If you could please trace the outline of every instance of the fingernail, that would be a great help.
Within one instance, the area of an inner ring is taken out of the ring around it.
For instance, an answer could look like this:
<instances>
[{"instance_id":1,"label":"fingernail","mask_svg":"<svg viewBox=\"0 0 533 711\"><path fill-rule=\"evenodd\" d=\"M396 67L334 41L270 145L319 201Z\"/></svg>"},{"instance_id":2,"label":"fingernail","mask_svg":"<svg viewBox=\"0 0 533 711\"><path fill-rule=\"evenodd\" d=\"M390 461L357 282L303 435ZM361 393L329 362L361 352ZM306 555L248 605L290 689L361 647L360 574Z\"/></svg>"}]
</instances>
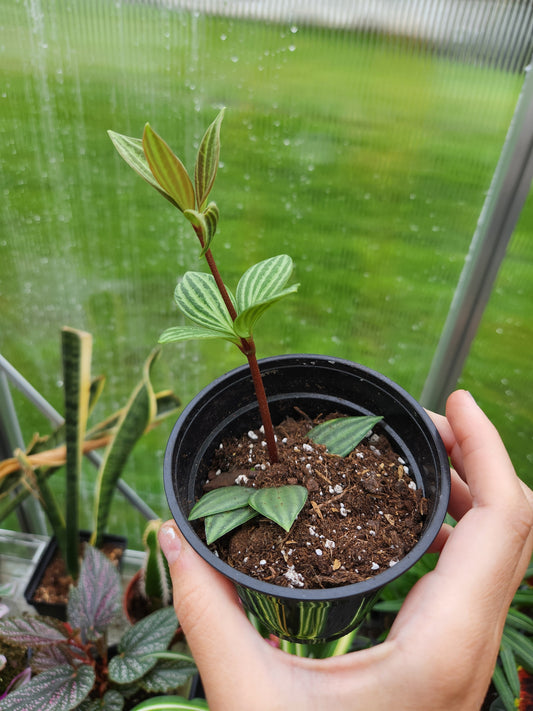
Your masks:
<instances>
[{"instance_id":1,"label":"fingernail","mask_svg":"<svg viewBox=\"0 0 533 711\"><path fill-rule=\"evenodd\" d=\"M475 399L471 392L467 390L462 391L468 396L469 396L472 401L476 404L477 404Z\"/></svg>"},{"instance_id":2,"label":"fingernail","mask_svg":"<svg viewBox=\"0 0 533 711\"><path fill-rule=\"evenodd\" d=\"M181 540L173 524L169 523L164 523L161 527L159 533L159 542L168 562L170 565L176 562L181 552Z\"/></svg>"}]
</instances>

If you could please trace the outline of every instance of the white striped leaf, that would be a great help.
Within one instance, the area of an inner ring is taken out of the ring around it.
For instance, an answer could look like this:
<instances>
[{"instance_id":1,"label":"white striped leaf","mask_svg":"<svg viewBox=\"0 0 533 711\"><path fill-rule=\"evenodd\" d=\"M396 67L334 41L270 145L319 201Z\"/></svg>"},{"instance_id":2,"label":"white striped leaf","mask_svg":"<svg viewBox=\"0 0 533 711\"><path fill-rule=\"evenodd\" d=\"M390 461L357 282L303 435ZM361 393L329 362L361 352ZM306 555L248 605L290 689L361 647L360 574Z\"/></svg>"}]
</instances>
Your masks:
<instances>
[{"instance_id":1,"label":"white striped leaf","mask_svg":"<svg viewBox=\"0 0 533 711\"><path fill-rule=\"evenodd\" d=\"M296 291L299 285L297 284L284 288L287 281L292 274L293 266L292 259L287 255L279 255L253 265L245 272L238 283L236 294L238 316L234 325L235 331L241 336L245 337L251 334L254 324L267 308L282 298Z\"/></svg>"},{"instance_id":2,"label":"white striped leaf","mask_svg":"<svg viewBox=\"0 0 533 711\"><path fill-rule=\"evenodd\" d=\"M193 209L188 209L184 211L184 215L189 221L193 226L200 230L204 242L207 231L207 226L204 214Z\"/></svg>"},{"instance_id":3,"label":"white striped leaf","mask_svg":"<svg viewBox=\"0 0 533 711\"><path fill-rule=\"evenodd\" d=\"M175 200L164 190L155 179L151 171L143 149L142 139L130 137L109 130L108 134L118 152L130 167L134 170L147 182L164 196L168 200L177 207Z\"/></svg>"},{"instance_id":4,"label":"white striped leaf","mask_svg":"<svg viewBox=\"0 0 533 711\"><path fill-rule=\"evenodd\" d=\"M201 231L203 246L200 257L204 256L208 249L209 249L217 227L219 216L219 210L215 203L211 202L203 213L195 210L185 210L184 214L191 224Z\"/></svg>"},{"instance_id":5,"label":"white striped leaf","mask_svg":"<svg viewBox=\"0 0 533 711\"><path fill-rule=\"evenodd\" d=\"M249 504L252 508L281 526L284 530L289 531L308 498L308 492L306 488L298 485L286 485L288 486L263 488L256 491L250 499Z\"/></svg>"},{"instance_id":6,"label":"white striped leaf","mask_svg":"<svg viewBox=\"0 0 533 711\"><path fill-rule=\"evenodd\" d=\"M171 196L180 210L194 209L195 203L194 188L185 168L180 160L172 151L168 145L147 123L144 130L142 143L147 162L154 177L164 191Z\"/></svg>"},{"instance_id":7,"label":"white striped leaf","mask_svg":"<svg viewBox=\"0 0 533 711\"><path fill-rule=\"evenodd\" d=\"M210 202L203 214L206 222L207 230L205 244L200 256L204 256L210 246L218 225L219 215L219 210L215 202Z\"/></svg>"},{"instance_id":8,"label":"white striped leaf","mask_svg":"<svg viewBox=\"0 0 533 711\"><path fill-rule=\"evenodd\" d=\"M238 343L240 339L235 332L231 318L214 279L212 275L198 272L186 272L178 284L175 291L175 301L182 312L199 326L215 333L220 337Z\"/></svg>"},{"instance_id":9,"label":"white striped leaf","mask_svg":"<svg viewBox=\"0 0 533 711\"><path fill-rule=\"evenodd\" d=\"M195 184L198 209L202 210L214 183L219 163L220 149L220 129L224 114L223 108L209 127L204 135L199 148L195 168Z\"/></svg>"},{"instance_id":10,"label":"white striped leaf","mask_svg":"<svg viewBox=\"0 0 533 711\"><path fill-rule=\"evenodd\" d=\"M208 516L204 519L206 538L208 546L222 536L257 516L257 512L248 506Z\"/></svg>"},{"instance_id":11,"label":"white striped leaf","mask_svg":"<svg viewBox=\"0 0 533 711\"><path fill-rule=\"evenodd\" d=\"M161 335L158 342L162 344L167 343L174 342L197 339L208 339L227 338L226 332L220 332L213 330L209 330L196 326L185 326L181 327L171 327L165 330Z\"/></svg>"},{"instance_id":12,"label":"white striped leaf","mask_svg":"<svg viewBox=\"0 0 533 711\"><path fill-rule=\"evenodd\" d=\"M250 498L254 491L253 489L240 486L225 486L206 493L193 507L189 515L189 521L223 512L233 510L247 506Z\"/></svg>"},{"instance_id":13,"label":"white striped leaf","mask_svg":"<svg viewBox=\"0 0 533 711\"><path fill-rule=\"evenodd\" d=\"M351 453L362 440L366 436L370 433L375 424L381 421L384 418L380 416L357 416L353 417L343 417L329 420L313 428L309 431L307 436L316 443L326 446L329 453L344 457Z\"/></svg>"}]
</instances>

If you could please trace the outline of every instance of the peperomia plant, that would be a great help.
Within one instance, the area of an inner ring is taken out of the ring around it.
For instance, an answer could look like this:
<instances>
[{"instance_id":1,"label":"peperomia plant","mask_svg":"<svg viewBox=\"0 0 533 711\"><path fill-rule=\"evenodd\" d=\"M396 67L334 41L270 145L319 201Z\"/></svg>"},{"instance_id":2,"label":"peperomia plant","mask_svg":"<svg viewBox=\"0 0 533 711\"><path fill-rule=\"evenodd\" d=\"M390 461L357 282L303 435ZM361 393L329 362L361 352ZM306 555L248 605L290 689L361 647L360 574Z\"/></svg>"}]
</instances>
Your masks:
<instances>
[{"instance_id":1,"label":"peperomia plant","mask_svg":"<svg viewBox=\"0 0 533 711\"><path fill-rule=\"evenodd\" d=\"M45 707L48 711L68 711L73 708L82 711L121 711L124 701L143 691L147 694L170 693L186 682L196 671L193 659L188 655L169 649L178 624L173 608L169 607L156 611L126 631L119 642L116 654L110 655L108 644L108 631L120 610L120 581L118 573L110 561L97 549L87 546L77 587L71 588L68 605L68 622L61 622L52 618L27 617L5 618L0 621L0 639L25 645L33 651L31 661L32 679L0 701L1 711L39 711Z\"/></svg>"},{"instance_id":2,"label":"peperomia plant","mask_svg":"<svg viewBox=\"0 0 533 711\"><path fill-rule=\"evenodd\" d=\"M208 200L218 169L220 150L220 131L224 113L223 108L207 130L198 149L193 180L183 164L161 137L147 123L141 140L109 131L110 137L119 153L134 170L184 214L194 230L201 246L200 256L204 257L211 273L188 271L177 284L174 295L178 307L195 325L170 327L160 336L159 343L165 343L195 339L224 339L234 343L247 358L256 395L265 439L271 464L278 462L278 452L272 421L257 359L253 331L256 322L269 307L297 290L298 284L286 286L293 270L292 258L284 254L267 259L250 267L239 280L234 295L222 280L211 250L219 218L217 203ZM289 530L307 499L307 488L296 485L287 485L268 491L254 491L235 486L203 497L191 513L191 518L206 517L207 541L212 542L225 533L260 513Z\"/></svg>"},{"instance_id":3,"label":"peperomia plant","mask_svg":"<svg viewBox=\"0 0 533 711\"><path fill-rule=\"evenodd\" d=\"M175 300L181 311L194 322L195 326L181 326L169 328L161 335L159 342L164 343L194 339L225 339L235 344L248 360L258 403L270 460L276 463L278 455L267 399L257 361L255 344L252 333L255 324L261 315L273 304L297 290L298 284L285 287L294 267L289 255L279 255L261 262L248 269L239 281L235 294L224 284L211 250L219 218L219 210L215 203L208 199L217 174L220 152L220 130L224 112L223 108L207 130L198 149L194 173L194 184L181 161L162 138L147 123L141 140L109 131L110 137L123 159L150 184L185 215L191 224L202 248L200 254L205 258L211 274L188 271L175 288Z\"/></svg>"}]
</instances>

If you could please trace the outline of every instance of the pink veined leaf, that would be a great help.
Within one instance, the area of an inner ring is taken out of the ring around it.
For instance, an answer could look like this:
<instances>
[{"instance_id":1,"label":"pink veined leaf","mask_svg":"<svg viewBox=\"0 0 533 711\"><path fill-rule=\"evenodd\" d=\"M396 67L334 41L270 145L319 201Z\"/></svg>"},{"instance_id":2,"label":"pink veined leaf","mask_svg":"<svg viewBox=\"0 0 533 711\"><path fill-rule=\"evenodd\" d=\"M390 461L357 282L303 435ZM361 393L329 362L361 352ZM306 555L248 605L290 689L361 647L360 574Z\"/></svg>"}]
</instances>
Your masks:
<instances>
[{"instance_id":1,"label":"pink veined leaf","mask_svg":"<svg viewBox=\"0 0 533 711\"><path fill-rule=\"evenodd\" d=\"M82 663L85 653L78 649L67 644L61 644L42 646L35 650L31 660L32 667L34 671L39 672L61 665L68 664L72 666L76 666Z\"/></svg>"},{"instance_id":2,"label":"pink veined leaf","mask_svg":"<svg viewBox=\"0 0 533 711\"><path fill-rule=\"evenodd\" d=\"M118 611L120 603L120 581L118 572L108 558L99 550L87 544L77 587L71 589L68 604L68 617L70 624L80 628L82 635L89 639L96 639L107 627L114 618Z\"/></svg>"},{"instance_id":3,"label":"pink veined leaf","mask_svg":"<svg viewBox=\"0 0 533 711\"><path fill-rule=\"evenodd\" d=\"M2 711L41 711L45 709L49 711L70 711L78 707L90 692L95 680L94 670L89 665L83 665L74 670L69 665L61 665L36 675L28 682L2 700L1 707Z\"/></svg>"},{"instance_id":4,"label":"pink veined leaf","mask_svg":"<svg viewBox=\"0 0 533 711\"><path fill-rule=\"evenodd\" d=\"M46 621L31 617L21 617L17 618L7 618L0 620L0 635L10 641L28 646L53 645L64 641L69 638L64 627L61 622L48 619Z\"/></svg>"}]
</instances>

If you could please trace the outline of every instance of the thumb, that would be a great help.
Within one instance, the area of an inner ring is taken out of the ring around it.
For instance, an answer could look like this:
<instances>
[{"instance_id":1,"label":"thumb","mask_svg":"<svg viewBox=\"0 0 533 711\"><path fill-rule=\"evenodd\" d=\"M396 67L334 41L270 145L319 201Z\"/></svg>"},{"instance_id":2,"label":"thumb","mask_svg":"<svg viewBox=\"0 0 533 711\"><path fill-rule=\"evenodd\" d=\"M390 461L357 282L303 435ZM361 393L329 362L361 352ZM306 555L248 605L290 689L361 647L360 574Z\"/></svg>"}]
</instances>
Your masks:
<instances>
[{"instance_id":1,"label":"thumb","mask_svg":"<svg viewBox=\"0 0 533 711\"><path fill-rule=\"evenodd\" d=\"M252 660L265 646L264 641L249 622L240 603L233 585L199 556L186 541L173 521L166 521L159 530L159 542L168 562L172 580L174 605L179 622L183 629L201 675L217 689L232 683L230 670L242 670L244 659ZM230 642L235 639L240 641L236 646Z\"/></svg>"}]
</instances>

